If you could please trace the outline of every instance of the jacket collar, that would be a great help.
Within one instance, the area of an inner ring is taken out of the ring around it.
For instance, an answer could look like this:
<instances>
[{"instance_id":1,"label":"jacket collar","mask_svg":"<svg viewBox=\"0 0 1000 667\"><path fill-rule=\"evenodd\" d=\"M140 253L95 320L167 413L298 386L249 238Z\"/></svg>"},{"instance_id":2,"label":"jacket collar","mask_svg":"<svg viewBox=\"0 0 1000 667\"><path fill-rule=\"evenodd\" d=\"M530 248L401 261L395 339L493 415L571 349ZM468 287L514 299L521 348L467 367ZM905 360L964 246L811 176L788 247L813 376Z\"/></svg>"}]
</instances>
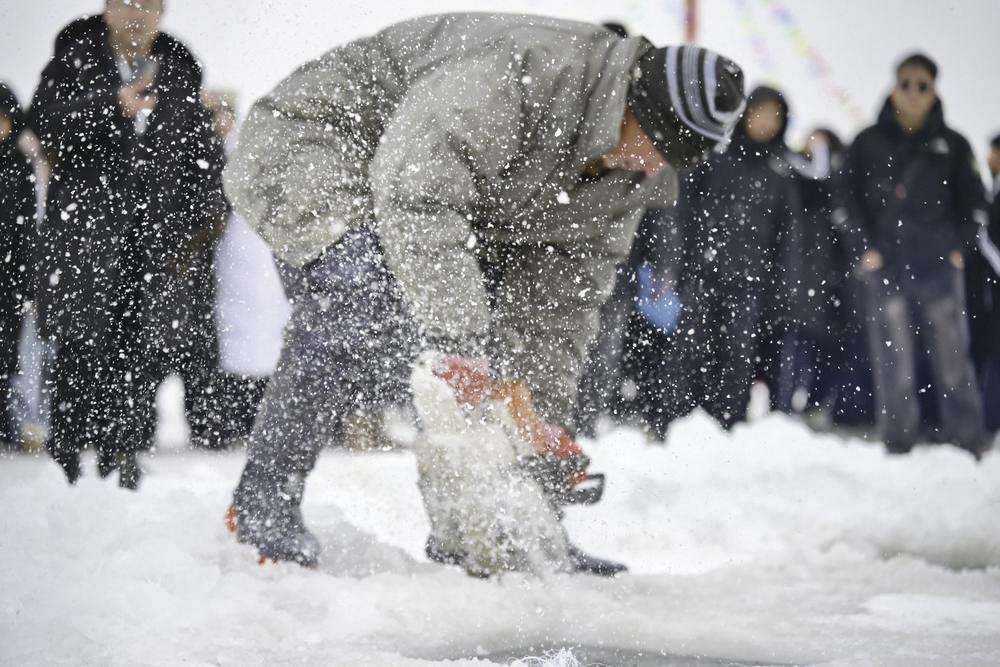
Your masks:
<instances>
[{"instance_id":1,"label":"jacket collar","mask_svg":"<svg viewBox=\"0 0 1000 667\"><path fill-rule=\"evenodd\" d=\"M946 128L943 111L943 105L939 97L931 109L923 126L910 136L919 141L926 141L943 136ZM897 120L895 111L890 97L886 99L878 118L877 125L892 136L903 136L904 132Z\"/></svg>"}]
</instances>

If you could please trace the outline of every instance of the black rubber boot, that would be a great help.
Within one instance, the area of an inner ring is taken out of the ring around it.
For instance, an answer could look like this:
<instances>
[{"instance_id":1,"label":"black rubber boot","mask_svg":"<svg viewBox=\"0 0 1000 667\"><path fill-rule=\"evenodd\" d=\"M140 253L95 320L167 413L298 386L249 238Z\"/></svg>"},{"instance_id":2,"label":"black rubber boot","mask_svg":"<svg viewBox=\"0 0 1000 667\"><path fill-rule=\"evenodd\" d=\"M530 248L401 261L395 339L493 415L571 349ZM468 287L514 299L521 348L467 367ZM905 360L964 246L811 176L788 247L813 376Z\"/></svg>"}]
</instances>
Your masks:
<instances>
[{"instance_id":1,"label":"black rubber boot","mask_svg":"<svg viewBox=\"0 0 1000 667\"><path fill-rule=\"evenodd\" d=\"M45 446L53 460L62 468L69 484L75 485L81 474L80 452L75 450L69 450L56 448L50 440Z\"/></svg>"},{"instance_id":2,"label":"black rubber boot","mask_svg":"<svg viewBox=\"0 0 1000 667\"><path fill-rule=\"evenodd\" d=\"M133 452L117 452L102 450L98 452L97 467L98 474L101 478L105 478L118 469L119 476L118 483L121 488L137 491L143 472L137 461L137 454Z\"/></svg>"},{"instance_id":3,"label":"black rubber boot","mask_svg":"<svg viewBox=\"0 0 1000 667\"><path fill-rule=\"evenodd\" d=\"M130 454L123 454L118 465L119 475L118 483L119 487L130 490L137 490L142 476L142 470L138 464L135 452Z\"/></svg>"},{"instance_id":4,"label":"black rubber boot","mask_svg":"<svg viewBox=\"0 0 1000 667\"><path fill-rule=\"evenodd\" d=\"M569 544L568 554L571 571L575 573L581 573L607 577L612 577L622 573L627 572L628 568L624 564L608 560L597 558L586 553L574 545Z\"/></svg>"},{"instance_id":5,"label":"black rubber boot","mask_svg":"<svg viewBox=\"0 0 1000 667\"><path fill-rule=\"evenodd\" d=\"M444 548L432 534L428 538L425 544L425 554L429 560L440 564L455 565L462 565L464 558L464 554L452 552Z\"/></svg>"},{"instance_id":6,"label":"black rubber boot","mask_svg":"<svg viewBox=\"0 0 1000 667\"><path fill-rule=\"evenodd\" d=\"M300 508L305 479L303 475L296 473L280 474L248 462L234 495L232 516L238 541L256 547L262 559L294 562L306 567L317 567L321 546L316 537L305 527Z\"/></svg>"}]
</instances>

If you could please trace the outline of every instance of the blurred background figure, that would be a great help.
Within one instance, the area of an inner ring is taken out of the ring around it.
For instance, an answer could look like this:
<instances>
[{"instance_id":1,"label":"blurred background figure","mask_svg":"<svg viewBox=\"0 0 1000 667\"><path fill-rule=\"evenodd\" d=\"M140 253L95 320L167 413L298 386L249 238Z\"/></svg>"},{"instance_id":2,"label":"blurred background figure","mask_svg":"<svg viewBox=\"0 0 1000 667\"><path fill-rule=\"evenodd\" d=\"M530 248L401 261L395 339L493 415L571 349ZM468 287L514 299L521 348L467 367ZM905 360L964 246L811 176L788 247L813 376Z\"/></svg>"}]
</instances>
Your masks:
<instances>
[{"instance_id":1,"label":"blurred background figure","mask_svg":"<svg viewBox=\"0 0 1000 667\"><path fill-rule=\"evenodd\" d=\"M162 326L163 301L194 267L199 229L213 225L222 215L219 148L211 132L208 115L199 102L201 68L183 44L159 30L163 0L107 0L102 14L76 20L61 31L33 99L30 122L42 143L52 168L38 255L38 324L41 335L56 345L51 381L48 450L73 484L80 475L80 451L90 443L98 449L98 473L104 477L118 469L120 486L136 489L141 474L136 453L152 445L154 391L162 378L164 356L172 353Z\"/></svg>"},{"instance_id":2,"label":"blurred background figure","mask_svg":"<svg viewBox=\"0 0 1000 667\"><path fill-rule=\"evenodd\" d=\"M896 83L875 124L861 133L851 147L848 163L854 223L861 255L859 270L866 280L868 305L868 338L873 367L879 431L890 453L907 453L922 434L923 421L918 398L920 360L927 366L944 437L978 457L985 447L982 405L972 363L963 274L967 256L974 252L979 222L986 218L983 186L968 142L945 124L942 104L936 93L937 65L922 53L906 57L896 69Z\"/></svg>"},{"instance_id":3,"label":"blurred background figure","mask_svg":"<svg viewBox=\"0 0 1000 667\"><path fill-rule=\"evenodd\" d=\"M15 95L6 84L0 82L0 446L20 446L20 437L15 425L12 404L14 380L18 365L18 346L27 302L33 297L33 258L36 230L36 209L35 178L29 158L18 145L26 126L24 115Z\"/></svg>"},{"instance_id":4,"label":"blurred background figure","mask_svg":"<svg viewBox=\"0 0 1000 667\"><path fill-rule=\"evenodd\" d=\"M788 122L788 105L782 92L761 85L750 94L745 114L726 153L715 157L683 182L677 212L684 236L685 246L679 291L682 315L669 351L670 381L664 381L663 413L653 429L661 436L670 421L702 406L726 429L746 419L751 387L757 377L768 382L773 400L776 396L778 352L783 328L787 321L784 276L780 261L787 254L783 247L792 221L802 217L800 199L784 138Z\"/></svg>"},{"instance_id":5,"label":"blurred background figure","mask_svg":"<svg viewBox=\"0 0 1000 667\"><path fill-rule=\"evenodd\" d=\"M263 241L227 202L226 222L214 255L215 309L214 315L219 348L217 390L219 445L224 446L249 434L268 379L275 369L282 345L282 332L291 310L284 293L271 251ZM212 114L214 131L229 150L235 143L236 133L235 94L225 91L205 91L202 102Z\"/></svg>"},{"instance_id":6,"label":"blurred background figure","mask_svg":"<svg viewBox=\"0 0 1000 667\"><path fill-rule=\"evenodd\" d=\"M991 140L988 159L991 181L991 193L992 197L988 229L980 231L979 244L981 252L987 266L987 273L984 287L989 306L988 323L986 327L986 335L987 343L979 374L984 404L985 427L994 435L1000 430L1000 251L998 247L1000 243L1000 133Z\"/></svg>"},{"instance_id":7,"label":"blurred background figure","mask_svg":"<svg viewBox=\"0 0 1000 667\"><path fill-rule=\"evenodd\" d=\"M844 277L849 271L851 260L842 237L847 216L842 203L840 174L846 155L846 148L838 136L829 129L819 128L811 132L801 154L792 156L790 163L796 172L802 207L800 216L792 220L784 246L783 265L787 290L787 325L782 339L780 369L777 385L776 408L787 413L817 412L822 408L829 409L836 394L835 370L841 365L843 355L838 353L840 341L850 334L851 316L844 308Z\"/></svg>"}]
</instances>

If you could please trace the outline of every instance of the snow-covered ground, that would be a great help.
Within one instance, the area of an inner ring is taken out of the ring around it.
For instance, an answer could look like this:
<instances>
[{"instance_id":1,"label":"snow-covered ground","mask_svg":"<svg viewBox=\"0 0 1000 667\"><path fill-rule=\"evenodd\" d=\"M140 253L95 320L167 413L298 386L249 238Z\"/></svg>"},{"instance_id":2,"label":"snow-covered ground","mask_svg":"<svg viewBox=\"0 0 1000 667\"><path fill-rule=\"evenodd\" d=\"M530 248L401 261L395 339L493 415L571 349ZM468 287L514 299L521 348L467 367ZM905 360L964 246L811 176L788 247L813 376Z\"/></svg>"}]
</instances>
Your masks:
<instances>
[{"instance_id":1,"label":"snow-covered ground","mask_svg":"<svg viewBox=\"0 0 1000 667\"><path fill-rule=\"evenodd\" d=\"M429 564L422 553L427 530L411 454L325 452L308 484L304 514L327 548L319 572L284 564L259 566L251 550L234 542L222 520L242 463L242 453L208 454L168 446L146 460L147 476L138 495L97 479L90 466L77 488L68 488L52 462L28 456L0 459L0 663L7 665L64 664L125 665L346 665L509 664L513 659L573 646L583 662L642 664L774 664L891 665L1000 665L1000 454L993 452L980 466L952 447L922 448L909 457L889 458L875 445L816 434L782 416L771 416L725 435L700 414L677 425L667 447L647 445L639 433L626 429L609 430L588 446L596 470L609 474L606 500L594 507L569 510L569 532L586 550L627 561L632 572L615 580L563 575L540 579L517 575L495 580L473 580L455 568Z\"/></svg>"}]
</instances>

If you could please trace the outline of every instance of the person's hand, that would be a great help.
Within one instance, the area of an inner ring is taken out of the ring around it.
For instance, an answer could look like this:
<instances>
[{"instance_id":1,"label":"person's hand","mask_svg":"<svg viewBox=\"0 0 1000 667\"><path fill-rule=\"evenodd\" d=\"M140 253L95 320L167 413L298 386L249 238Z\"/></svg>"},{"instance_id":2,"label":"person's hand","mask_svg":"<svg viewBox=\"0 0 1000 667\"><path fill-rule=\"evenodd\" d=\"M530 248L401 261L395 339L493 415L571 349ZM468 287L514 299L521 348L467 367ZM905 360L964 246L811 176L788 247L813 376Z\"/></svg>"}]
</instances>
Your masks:
<instances>
[{"instance_id":1,"label":"person's hand","mask_svg":"<svg viewBox=\"0 0 1000 667\"><path fill-rule=\"evenodd\" d=\"M869 248L863 255L861 259L860 267L863 272L870 273L876 271L882 268L884 264L882 255L879 251L873 248Z\"/></svg>"},{"instance_id":2,"label":"person's hand","mask_svg":"<svg viewBox=\"0 0 1000 667\"><path fill-rule=\"evenodd\" d=\"M952 250L948 256L948 260L955 269L960 270L964 270L964 259L960 251L956 250Z\"/></svg>"},{"instance_id":3,"label":"person's hand","mask_svg":"<svg viewBox=\"0 0 1000 667\"><path fill-rule=\"evenodd\" d=\"M488 359L479 357L444 356L441 360L439 367L435 371L436 375L447 382L453 391L459 404L463 407L471 409L477 407L483 399L490 386L490 369Z\"/></svg>"},{"instance_id":4,"label":"person's hand","mask_svg":"<svg viewBox=\"0 0 1000 667\"><path fill-rule=\"evenodd\" d=\"M552 423L544 423L542 428L545 439L545 452L558 458L563 458L576 455L581 454L582 450L576 442L563 427Z\"/></svg>"},{"instance_id":5,"label":"person's hand","mask_svg":"<svg viewBox=\"0 0 1000 667\"><path fill-rule=\"evenodd\" d=\"M146 75L120 88L117 95L120 108L123 115L127 118L133 119L143 112L151 112L157 104L157 96L148 92L148 88L153 84L153 75Z\"/></svg>"}]
</instances>

